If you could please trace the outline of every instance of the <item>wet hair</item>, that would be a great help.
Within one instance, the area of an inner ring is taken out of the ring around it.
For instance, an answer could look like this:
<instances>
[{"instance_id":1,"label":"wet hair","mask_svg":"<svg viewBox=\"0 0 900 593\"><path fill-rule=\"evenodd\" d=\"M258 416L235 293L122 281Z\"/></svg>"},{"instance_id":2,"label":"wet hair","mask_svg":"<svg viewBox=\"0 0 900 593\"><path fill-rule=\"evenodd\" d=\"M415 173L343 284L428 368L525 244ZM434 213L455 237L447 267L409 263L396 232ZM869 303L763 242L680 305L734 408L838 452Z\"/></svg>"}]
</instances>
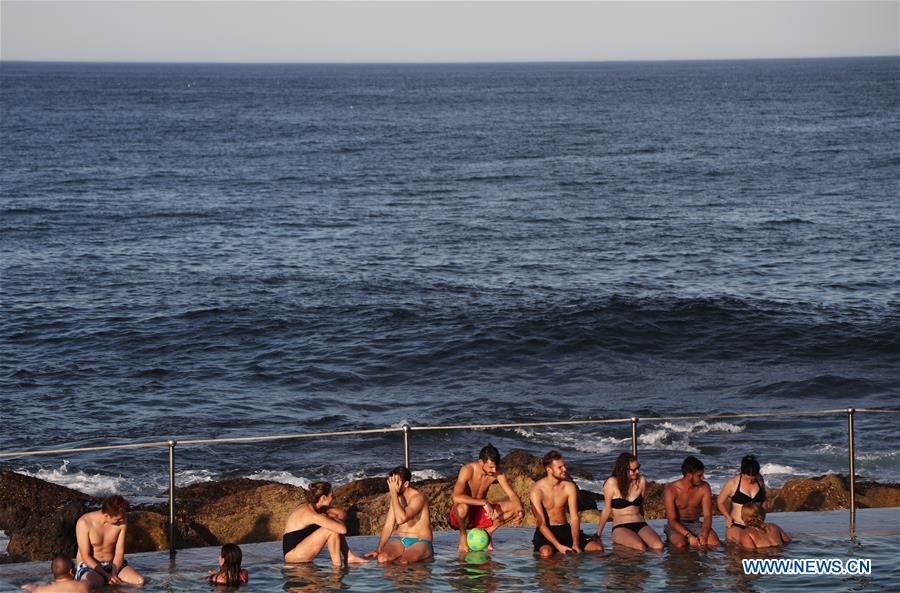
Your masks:
<instances>
[{"instance_id":1,"label":"wet hair","mask_svg":"<svg viewBox=\"0 0 900 593\"><path fill-rule=\"evenodd\" d=\"M104 500L101 509L103 513L111 517L125 516L129 509L129 504L121 495L111 495Z\"/></svg>"},{"instance_id":2,"label":"wet hair","mask_svg":"<svg viewBox=\"0 0 900 593\"><path fill-rule=\"evenodd\" d=\"M410 470L406 467L401 465L396 467L389 472L388 477L395 476L399 476L403 482L410 482L412 477Z\"/></svg>"},{"instance_id":3,"label":"wet hair","mask_svg":"<svg viewBox=\"0 0 900 593\"><path fill-rule=\"evenodd\" d=\"M741 459L740 471L741 473L749 476L758 476L760 473L760 465L755 456L753 455L747 455Z\"/></svg>"},{"instance_id":4,"label":"wet hair","mask_svg":"<svg viewBox=\"0 0 900 593\"><path fill-rule=\"evenodd\" d=\"M479 459L484 462L491 461L498 465L500 464L500 452L490 443L481 449L479 455Z\"/></svg>"},{"instance_id":5,"label":"wet hair","mask_svg":"<svg viewBox=\"0 0 900 593\"><path fill-rule=\"evenodd\" d=\"M744 524L750 527L765 528L765 512L758 504L754 503L742 504L741 517Z\"/></svg>"},{"instance_id":6,"label":"wet hair","mask_svg":"<svg viewBox=\"0 0 900 593\"><path fill-rule=\"evenodd\" d=\"M705 469L704 463L697 458L693 456L687 456L684 460L681 466L681 470L683 475L691 474L702 471Z\"/></svg>"},{"instance_id":7,"label":"wet hair","mask_svg":"<svg viewBox=\"0 0 900 593\"><path fill-rule=\"evenodd\" d=\"M226 578L225 585L234 586L241 584L241 574L242 552L239 546L229 543L222 546L221 555L223 561L222 568L219 574L224 574Z\"/></svg>"},{"instance_id":8,"label":"wet hair","mask_svg":"<svg viewBox=\"0 0 900 593\"><path fill-rule=\"evenodd\" d=\"M623 452L616 459L611 476L615 478L622 497L627 497L631 480L629 472L629 466L631 462L638 459L630 453Z\"/></svg>"},{"instance_id":9,"label":"wet hair","mask_svg":"<svg viewBox=\"0 0 900 593\"><path fill-rule=\"evenodd\" d=\"M62 555L57 555L52 559L51 566L51 571L55 579L57 579L71 575L69 574L74 571L74 565L72 561L69 557Z\"/></svg>"},{"instance_id":10,"label":"wet hair","mask_svg":"<svg viewBox=\"0 0 900 593\"><path fill-rule=\"evenodd\" d=\"M560 460L564 458L561 453L555 450L551 450L544 455L542 459L542 464L545 469L549 467L555 460Z\"/></svg>"},{"instance_id":11,"label":"wet hair","mask_svg":"<svg viewBox=\"0 0 900 593\"><path fill-rule=\"evenodd\" d=\"M321 497L326 496L332 493L332 487L330 483L322 481L310 483L307 493L307 502L313 505L317 504Z\"/></svg>"}]
</instances>

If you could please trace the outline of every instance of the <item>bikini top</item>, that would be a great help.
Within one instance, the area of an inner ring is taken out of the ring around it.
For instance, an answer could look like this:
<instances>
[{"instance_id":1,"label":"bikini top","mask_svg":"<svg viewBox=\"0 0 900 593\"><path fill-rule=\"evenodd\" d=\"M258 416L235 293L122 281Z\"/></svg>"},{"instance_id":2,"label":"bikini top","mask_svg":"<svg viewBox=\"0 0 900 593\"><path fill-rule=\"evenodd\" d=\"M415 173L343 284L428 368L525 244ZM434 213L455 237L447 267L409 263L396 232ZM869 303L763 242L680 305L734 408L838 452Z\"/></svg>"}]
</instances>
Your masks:
<instances>
[{"instance_id":1,"label":"bikini top","mask_svg":"<svg viewBox=\"0 0 900 593\"><path fill-rule=\"evenodd\" d=\"M614 509L622 509L626 508L630 506L634 506L643 507L643 495L639 495L635 500L629 500L625 498L613 498L611 502L611 507Z\"/></svg>"},{"instance_id":2,"label":"bikini top","mask_svg":"<svg viewBox=\"0 0 900 593\"><path fill-rule=\"evenodd\" d=\"M766 501L766 494L765 489L760 483L758 492L752 497L740 490L741 483L741 479L739 478L735 492L732 496L732 502L737 504L760 503Z\"/></svg>"}]
</instances>

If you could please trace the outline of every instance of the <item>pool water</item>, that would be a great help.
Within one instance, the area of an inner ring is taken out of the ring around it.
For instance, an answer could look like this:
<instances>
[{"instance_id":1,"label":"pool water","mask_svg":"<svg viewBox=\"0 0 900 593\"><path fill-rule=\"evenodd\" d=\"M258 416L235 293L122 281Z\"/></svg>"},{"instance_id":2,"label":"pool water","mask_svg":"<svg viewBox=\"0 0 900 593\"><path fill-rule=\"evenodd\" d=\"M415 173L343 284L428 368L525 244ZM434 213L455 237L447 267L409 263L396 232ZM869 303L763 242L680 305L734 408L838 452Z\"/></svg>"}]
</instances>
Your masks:
<instances>
[{"instance_id":1,"label":"pool water","mask_svg":"<svg viewBox=\"0 0 900 593\"><path fill-rule=\"evenodd\" d=\"M456 553L457 534L450 532L435 533L435 561L410 567L381 567L374 564L346 569L333 569L324 555L310 565L286 565L280 561L280 544L276 542L242 545L245 567L250 571L250 584L239 589L243 592L259 591L318 592L350 590L364 592L444 592L459 591L475 593L537 591L547 592L628 591L737 591L741 592L794 591L900 591L900 508L859 510L855 536L848 534L848 512L842 511L819 513L777 513L769 516L795 538L793 542L784 548L750 553L729 546L710 551L665 551L639 553L624 549L610 549L609 532L603 533L607 551L601 554L540 559L531 553L532 528L502 529L496 533L494 552L469 553L461 559ZM165 552L129 555L129 561L149 579L143 592L205 592L213 589L203 581L208 570L214 567L219 548L201 548L180 551L173 562ZM867 558L872 560L872 574L867 576L745 576L741 563L742 558ZM27 582L49 579L49 562L0 565L0 590L13 590ZM350 537L350 546L357 552L371 551L377 540L374 536ZM721 536L725 529L719 516L714 526ZM662 521L649 522L661 533ZM597 525L587 525L584 532L591 533Z\"/></svg>"}]
</instances>

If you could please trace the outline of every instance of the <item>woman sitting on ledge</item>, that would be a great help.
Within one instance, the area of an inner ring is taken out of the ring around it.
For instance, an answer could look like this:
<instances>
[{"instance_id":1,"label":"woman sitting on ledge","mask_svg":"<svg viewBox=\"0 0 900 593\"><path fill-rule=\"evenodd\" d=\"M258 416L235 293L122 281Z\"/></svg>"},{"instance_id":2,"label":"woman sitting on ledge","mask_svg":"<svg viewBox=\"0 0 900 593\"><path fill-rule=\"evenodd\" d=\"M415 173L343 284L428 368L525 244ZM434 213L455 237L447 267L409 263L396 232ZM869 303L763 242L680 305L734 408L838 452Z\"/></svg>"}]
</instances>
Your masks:
<instances>
[{"instance_id":1,"label":"woman sitting on ledge","mask_svg":"<svg viewBox=\"0 0 900 593\"><path fill-rule=\"evenodd\" d=\"M792 540L777 524L764 522L766 512L758 505L753 503L743 504L741 511L742 522L746 526L741 534L739 543L743 548L751 550L768 547L779 546Z\"/></svg>"},{"instance_id":2,"label":"woman sitting on ledge","mask_svg":"<svg viewBox=\"0 0 900 593\"><path fill-rule=\"evenodd\" d=\"M621 453L614 464L613 474L604 483L603 491L605 504L600 519L596 536L598 541L611 514L613 519L612 537L613 543L642 551L648 548L658 551L663 549L663 543L660 537L645 521L643 515L643 504L646 487L646 478L640 474L640 464L635 456L629 453Z\"/></svg>"},{"instance_id":3,"label":"woman sitting on ledge","mask_svg":"<svg viewBox=\"0 0 900 593\"><path fill-rule=\"evenodd\" d=\"M345 523L346 513L342 509L330 507L333 497L331 485L326 482L316 482L311 484L307 493L307 502L299 506L288 516L282 541L285 562L312 562L327 545L333 566L341 566L342 562L347 563L366 563L367 560L355 554L350 550L345 537L347 530Z\"/></svg>"},{"instance_id":4,"label":"woman sitting on ledge","mask_svg":"<svg viewBox=\"0 0 900 593\"><path fill-rule=\"evenodd\" d=\"M726 540L735 543L740 543L742 532L746 527L742 519L741 510L743 505L750 504L762 504L767 499L765 484L760 471L760 465L755 456L747 455L741 460L740 474L728 480L723 486L717 500L718 508L725 519L726 531Z\"/></svg>"}]
</instances>

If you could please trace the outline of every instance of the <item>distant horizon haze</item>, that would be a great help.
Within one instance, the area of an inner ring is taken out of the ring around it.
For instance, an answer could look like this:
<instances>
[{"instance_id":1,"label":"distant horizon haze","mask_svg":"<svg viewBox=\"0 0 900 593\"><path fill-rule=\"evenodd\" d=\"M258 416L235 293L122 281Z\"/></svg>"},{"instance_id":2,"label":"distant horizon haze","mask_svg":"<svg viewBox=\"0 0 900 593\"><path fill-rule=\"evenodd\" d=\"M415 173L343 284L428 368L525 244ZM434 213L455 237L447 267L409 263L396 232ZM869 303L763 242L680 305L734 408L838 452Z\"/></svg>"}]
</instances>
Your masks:
<instances>
[{"instance_id":1,"label":"distant horizon haze","mask_svg":"<svg viewBox=\"0 0 900 593\"><path fill-rule=\"evenodd\" d=\"M0 4L0 57L1 61L195 63L359 63L502 63L776 59L893 56L900 55L900 3L891 1L701 2L660 1L620 2L191 2L108 2L3 0Z\"/></svg>"}]
</instances>

